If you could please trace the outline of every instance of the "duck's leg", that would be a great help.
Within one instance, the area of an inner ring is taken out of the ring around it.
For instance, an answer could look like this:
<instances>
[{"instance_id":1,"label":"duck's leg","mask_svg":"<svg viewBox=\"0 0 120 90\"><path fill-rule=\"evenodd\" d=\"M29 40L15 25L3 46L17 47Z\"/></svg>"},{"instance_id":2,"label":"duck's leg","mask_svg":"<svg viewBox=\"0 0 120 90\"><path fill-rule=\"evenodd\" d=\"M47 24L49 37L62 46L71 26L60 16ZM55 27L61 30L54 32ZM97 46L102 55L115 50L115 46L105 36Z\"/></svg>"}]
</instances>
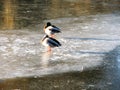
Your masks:
<instances>
[{"instance_id":1,"label":"duck's leg","mask_svg":"<svg viewBox=\"0 0 120 90\"><path fill-rule=\"evenodd\" d=\"M55 38L55 35L53 34L49 37Z\"/></svg>"},{"instance_id":2,"label":"duck's leg","mask_svg":"<svg viewBox=\"0 0 120 90\"><path fill-rule=\"evenodd\" d=\"M51 51L51 47L49 45L47 48L47 52L50 52Z\"/></svg>"}]
</instances>

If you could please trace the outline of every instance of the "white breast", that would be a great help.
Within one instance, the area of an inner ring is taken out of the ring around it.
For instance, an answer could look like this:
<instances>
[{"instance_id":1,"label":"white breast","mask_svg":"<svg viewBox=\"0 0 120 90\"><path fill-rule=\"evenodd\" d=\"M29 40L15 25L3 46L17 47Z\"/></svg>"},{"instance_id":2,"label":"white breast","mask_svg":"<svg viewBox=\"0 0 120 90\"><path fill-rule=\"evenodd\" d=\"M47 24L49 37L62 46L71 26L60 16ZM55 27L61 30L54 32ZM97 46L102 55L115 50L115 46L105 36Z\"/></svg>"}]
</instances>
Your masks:
<instances>
[{"instance_id":1,"label":"white breast","mask_svg":"<svg viewBox=\"0 0 120 90\"><path fill-rule=\"evenodd\" d=\"M43 45L47 47L48 46L49 46L47 42L48 40L48 38L46 38L42 43Z\"/></svg>"},{"instance_id":2,"label":"white breast","mask_svg":"<svg viewBox=\"0 0 120 90\"><path fill-rule=\"evenodd\" d=\"M50 29L54 28L51 26L50 26L45 29L45 33L48 35L51 35L52 33Z\"/></svg>"}]
</instances>

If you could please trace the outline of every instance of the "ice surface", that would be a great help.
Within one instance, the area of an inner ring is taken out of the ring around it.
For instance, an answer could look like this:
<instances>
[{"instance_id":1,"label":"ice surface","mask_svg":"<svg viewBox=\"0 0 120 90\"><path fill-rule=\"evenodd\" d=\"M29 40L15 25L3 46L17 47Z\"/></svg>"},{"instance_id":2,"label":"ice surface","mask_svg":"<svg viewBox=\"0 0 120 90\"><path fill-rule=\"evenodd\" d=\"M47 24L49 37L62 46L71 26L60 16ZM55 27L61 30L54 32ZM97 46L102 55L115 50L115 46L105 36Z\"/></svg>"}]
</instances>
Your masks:
<instances>
[{"instance_id":1,"label":"ice surface","mask_svg":"<svg viewBox=\"0 0 120 90\"><path fill-rule=\"evenodd\" d=\"M110 14L108 15L101 15L83 16L76 18L61 18L53 20L47 20L55 24L61 28L62 29L62 33L61 34L57 34L56 37L62 44L62 46L58 48L54 48L52 52L43 52L45 51L44 47L40 44L40 39L45 35L39 31L21 30L17 30L9 31L11 30L4 31L0 31L0 78L12 78L16 77L35 76L41 76L49 74L53 74L58 73L76 71L81 71L85 70L99 66L103 63L103 56L111 50L113 50L116 46L120 45L120 16ZM120 61L119 58L118 61Z\"/></svg>"}]
</instances>

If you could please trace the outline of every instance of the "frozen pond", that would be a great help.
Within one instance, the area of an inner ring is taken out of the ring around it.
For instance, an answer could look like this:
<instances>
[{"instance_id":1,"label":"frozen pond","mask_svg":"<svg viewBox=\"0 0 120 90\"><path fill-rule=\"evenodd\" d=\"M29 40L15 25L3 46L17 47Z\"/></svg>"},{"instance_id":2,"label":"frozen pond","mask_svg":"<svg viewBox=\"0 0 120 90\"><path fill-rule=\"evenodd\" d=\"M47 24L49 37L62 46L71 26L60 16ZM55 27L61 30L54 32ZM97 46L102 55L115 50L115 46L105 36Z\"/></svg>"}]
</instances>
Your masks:
<instances>
[{"instance_id":1,"label":"frozen pond","mask_svg":"<svg viewBox=\"0 0 120 90\"><path fill-rule=\"evenodd\" d=\"M0 90L119 90L120 88L120 36L120 1L118 0L4 0L0 2ZM56 38L61 42L62 46L58 48L54 48L51 52L45 52L45 47L41 45L40 41L44 35L43 26L48 21L59 27L62 31L62 33L56 35Z\"/></svg>"},{"instance_id":2,"label":"frozen pond","mask_svg":"<svg viewBox=\"0 0 120 90\"><path fill-rule=\"evenodd\" d=\"M0 72L1 70L0 77L1 79L6 78L23 77L28 76L26 77L35 76L40 76L59 73L68 72L79 71L81 72L85 70L101 66L104 63L108 61L103 60L104 56L119 45L120 45L120 28L119 30L120 24L120 16L118 15L114 15L111 14L107 15L93 15L85 17L83 16L76 18L61 18L54 20L47 20L55 24L60 27L61 27L62 31L62 33L58 35L57 34L57 39L62 43L62 47L58 48L54 48L52 52L45 52L45 51L44 47L40 44L40 40L44 34L42 34L43 32L42 30L38 31L20 30L14 30L12 31L8 30L4 31L0 31L0 63ZM118 62L119 64L119 60L118 58Z\"/></svg>"}]
</instances>

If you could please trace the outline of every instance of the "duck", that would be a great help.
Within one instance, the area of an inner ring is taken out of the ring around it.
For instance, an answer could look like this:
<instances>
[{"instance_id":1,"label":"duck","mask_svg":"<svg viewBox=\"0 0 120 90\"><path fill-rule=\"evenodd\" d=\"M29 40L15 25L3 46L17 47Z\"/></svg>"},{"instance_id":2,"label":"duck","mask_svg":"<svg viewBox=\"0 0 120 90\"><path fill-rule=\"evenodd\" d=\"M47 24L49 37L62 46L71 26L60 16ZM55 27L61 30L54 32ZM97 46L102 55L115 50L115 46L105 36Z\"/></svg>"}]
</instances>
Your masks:
<instances>
[{"instance_id":1,"label":"duck","mask_svg":"<svg viewBox=\"0 0 120 90\"><path fill-rule=\"evenodd\" d=\"M51 51L52 49L51 48L57 47L61 46L61 43L57 40L55 38L49 37L46 33L46 36L45 34L41 41L43 46L47 47L47 51Z\"/></svg>"},{"instance_id":2,"label":"duck","mask_svg":"<svg viewBox=\"0 0 120 90\"><path fill-rule=\"evenodd\" d=\"M61 31L59 28L54 25L51 24L51 22L47 22L45 26L44 27L44 32L49 36L54 38L56 36L53 34L57 33L60 33Z\"/></svg>"}]
</instances>

